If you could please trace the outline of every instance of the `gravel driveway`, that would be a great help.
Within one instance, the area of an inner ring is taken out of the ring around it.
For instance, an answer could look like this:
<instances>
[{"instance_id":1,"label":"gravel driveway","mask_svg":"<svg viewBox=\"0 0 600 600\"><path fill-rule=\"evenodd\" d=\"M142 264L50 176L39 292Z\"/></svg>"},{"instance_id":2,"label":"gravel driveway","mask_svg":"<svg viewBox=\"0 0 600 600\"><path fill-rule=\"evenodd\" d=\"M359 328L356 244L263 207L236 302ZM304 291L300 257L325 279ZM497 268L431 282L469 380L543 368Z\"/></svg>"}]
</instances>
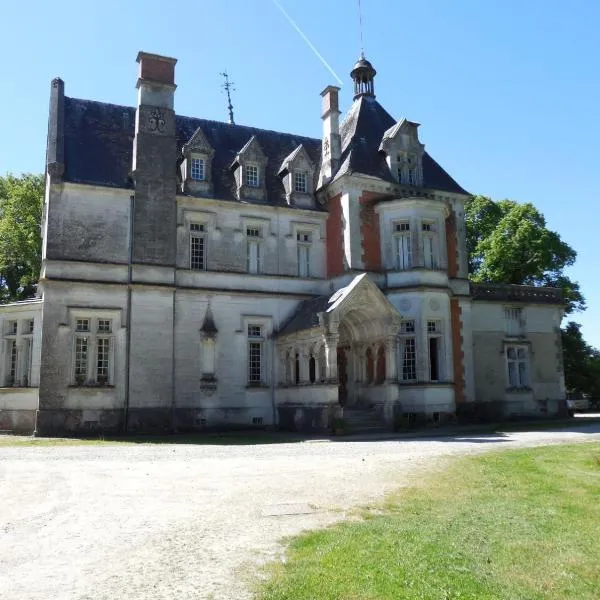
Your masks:
<instances>
[{"instance_id":1,"label":"gravel driveway","mask_svg":"<svg viewBox=\"0 0 600 600\"><path fill-rule=\"evenodd\" d=\"M0 448L0 596L1 600L60 599L145 600L213 598L220 600L249 598L247 583L262 562L281 555L281 537L325 525L344 517L348 508L382 499L383 494L406 483L415 472L434 465L439 458L495 449L600 439L600 425L590 424L561 431L377 441L318 441L264 445L204 446L159 444Z\"/></svg>"}]
</instances>

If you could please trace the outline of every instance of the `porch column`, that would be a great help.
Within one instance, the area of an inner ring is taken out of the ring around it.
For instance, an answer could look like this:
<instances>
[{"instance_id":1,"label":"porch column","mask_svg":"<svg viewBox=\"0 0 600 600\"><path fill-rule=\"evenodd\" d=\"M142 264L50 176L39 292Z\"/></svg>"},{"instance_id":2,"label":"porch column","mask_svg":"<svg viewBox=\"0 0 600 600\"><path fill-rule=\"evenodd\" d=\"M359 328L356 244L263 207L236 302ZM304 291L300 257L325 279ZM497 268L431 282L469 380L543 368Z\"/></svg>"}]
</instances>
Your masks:
<instances>
[{"instance_id":1,"label":"porch column","mask_svg":"<svg viewBox=\"0 0 600 600\"><path fill-rule=\"evenodd\" d=\"M298 349L299 361L299 385L306 384L309 382L309 366L308 368L309 353L305 347L301 347Z\"/></svg>"},{"instance_id":2,"label":"porch column","mask_svg":"<svg viewBox=\"0 0 600 600\"><path fill-rule=\"evenodd\" d=\"M333 383L337 382L338 377L337 360L337 349L339 341L339 335L329 335L325 337L326 372L326 382Z\"/></svg>"},{"instance_id":3,"label":"porch column","mask_svg":"<svg viewBox=\"0 0 600 600\"><path fill-rule=\"evenodd\" d=\"M391 334L386 337L386 382L396 382L398 375L398 340L396 334Z\"/></svg>"}]
</instances>

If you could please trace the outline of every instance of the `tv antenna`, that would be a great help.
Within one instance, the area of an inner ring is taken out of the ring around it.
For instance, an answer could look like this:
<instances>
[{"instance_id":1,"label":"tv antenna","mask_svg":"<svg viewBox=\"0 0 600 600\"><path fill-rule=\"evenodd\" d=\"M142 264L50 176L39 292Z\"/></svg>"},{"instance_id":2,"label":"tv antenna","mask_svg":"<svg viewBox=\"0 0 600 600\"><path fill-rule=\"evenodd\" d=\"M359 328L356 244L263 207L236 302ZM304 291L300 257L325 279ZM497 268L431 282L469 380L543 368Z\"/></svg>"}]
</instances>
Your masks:
<instances>
[{"instance_id":1,"label":"tv antenna","mask_svg":"<svg viewBox=\"0 0 600 600\"><path fill-rule=\"evenodd\" d=\"M231 124L235 124L234 118L233 107L231 100L231 96L230 92L235 90L234 83L229 81L229 77L227 71L225 71L219 74L224 77L224 82L221 87L224 89L227 96L228 103L229 123Z\"/></svg>"}]
</instances>

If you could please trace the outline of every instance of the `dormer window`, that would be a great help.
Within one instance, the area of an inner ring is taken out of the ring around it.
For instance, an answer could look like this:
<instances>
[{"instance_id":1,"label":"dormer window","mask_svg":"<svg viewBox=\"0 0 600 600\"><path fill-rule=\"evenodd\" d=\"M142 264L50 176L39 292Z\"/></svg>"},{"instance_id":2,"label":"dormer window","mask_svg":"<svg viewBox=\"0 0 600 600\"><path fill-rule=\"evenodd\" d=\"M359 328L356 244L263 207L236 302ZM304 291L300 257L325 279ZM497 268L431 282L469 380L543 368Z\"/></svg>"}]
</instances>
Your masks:
<instances>
[{"instance_id":1,"label":"dormer window","mask_svg":"<svg viewBox=\"0 0 600 600\"><path fill-rule=\"evenodd\" d=\"M312 194L314 187L313 181L315 169L314 164L309 154L303 145L299 145L287 156L284 159L279 169L278 174L281 178L287 201L289 205L305 208L313 208L315 200Z\"/></svg>"},{"instance_id":2,"label":"dormer window","mask_svg":"<svg viewBox=\"0 0 600 600\"><path fill-rule=\"evenodd\" d=\"M387 154L387 161L391 174L396 176L398 183L414 186L423 186L422 160L424 153L424 145L418 140L418 124L402 119L384 133L379 149Z\"/></svg>"},{"instance_id":3,"label":"dormer window","mask_svg":"<svg viewBox=\"0 0 600 600\"><path fill-rule=\"evenodd\" d=\"M209 195L212 193L211 172L211 168L214 151L203 132L201 128L198 128L187 143L182 148L183 160L181 164L181 171L182 191L196 195Z\"/></svg>"},{"instance_id":4,"label":"dormer window","mask_svg":"<svg viewBox=\"0 0 600 600\"><path fill-rule=\"evenodd\" d=\"M300 193L307 193L307 184L308 176L306 172L300 171L296 171L294 174L294 191Z\"/></svg>"},{"instance_id":5,"label":"dormer window","mask_svg":"<svg viewBox=\"0 0 600 600\"><path fill-rule=\"evenodd\" d=\"M259 187L259 173L258 166L254 165L246 165L244 174L245 176L245 183L248 187L257 188Z\"/></svg>"},{"instance_id":6,"label":"dormer window","mask_svg":"<svg viewBox=\"0 0 600 600\"><path fill-rule=\"evenodd\" d=\"M191 172L190 170L191 179L195 181L205 181L205 162L203 158L193 157L191 159Z\"/></svg>"}]
</instances>

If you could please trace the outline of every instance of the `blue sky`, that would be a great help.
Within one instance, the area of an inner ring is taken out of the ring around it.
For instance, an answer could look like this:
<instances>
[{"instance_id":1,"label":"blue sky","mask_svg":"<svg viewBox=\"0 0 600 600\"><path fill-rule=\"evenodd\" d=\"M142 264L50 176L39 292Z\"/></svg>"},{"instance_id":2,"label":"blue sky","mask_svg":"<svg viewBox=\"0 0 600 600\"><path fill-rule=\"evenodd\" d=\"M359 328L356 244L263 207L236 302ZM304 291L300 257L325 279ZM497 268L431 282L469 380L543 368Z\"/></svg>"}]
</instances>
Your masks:
<instances>
[{"instance_id":1,"label":"blue sky","mask_svg":"<svg viewBox=\"0 0 600 600\"><path fill-rule=\"evenodd\" d=\"M597 43L600 3L590 1L517 0L362 0L366 54L378 71L375 88L379 102L396 118L406 117L421 123L420 135L428 150L469 192L533 203L545 214L548 222L579 254L577 262L567 273L581 284L589 309L572 317L583 324L586 339L600 348L599 208L600 120L600 51ZM85 2L69 0L17 2L2 2L3 28L0 44L3 67L1 107L0 173L43 172L50 78L61 76L65 81L67 95L127 105L135 105L136 56L139 49L178 57L176 111L181 114L226 121L226 99L220 89L220 72L227 68L236 86L233 99L238 123L320 137L320 91L335 80L283 16L272 0L199 0L171 5L153 0ZM342 108L351 103L349 72L360 51L356 0L279 0L343 81Z\"/></svg>"}]
</instances>

